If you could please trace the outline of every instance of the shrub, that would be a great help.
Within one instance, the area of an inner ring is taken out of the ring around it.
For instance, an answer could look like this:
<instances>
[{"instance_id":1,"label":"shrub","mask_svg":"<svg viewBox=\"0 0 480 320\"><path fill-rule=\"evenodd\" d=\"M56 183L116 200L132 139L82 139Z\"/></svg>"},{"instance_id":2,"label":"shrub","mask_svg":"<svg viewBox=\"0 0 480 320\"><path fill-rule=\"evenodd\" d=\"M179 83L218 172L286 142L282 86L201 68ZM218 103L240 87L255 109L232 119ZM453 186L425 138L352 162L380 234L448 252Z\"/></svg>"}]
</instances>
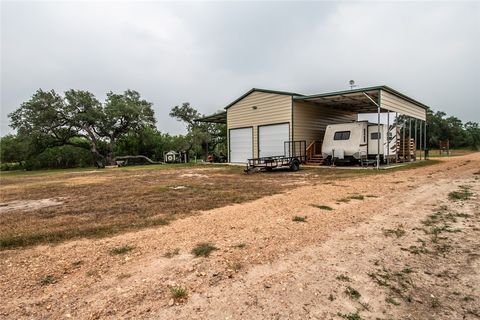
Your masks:
<instances>
[{"instance_id":1,"label":"shrub","mask_svg":"<svg viewBox=\"0 0 480 320\"><path fill-rule=\"evenodd\" d=\"M218 248L214 247L212 244L208 243L198 243L196 247L192 249L191 253L197 257L203 256L204 257L208 257L212 251L218 250Z\"/></svg>"}]
</instances>

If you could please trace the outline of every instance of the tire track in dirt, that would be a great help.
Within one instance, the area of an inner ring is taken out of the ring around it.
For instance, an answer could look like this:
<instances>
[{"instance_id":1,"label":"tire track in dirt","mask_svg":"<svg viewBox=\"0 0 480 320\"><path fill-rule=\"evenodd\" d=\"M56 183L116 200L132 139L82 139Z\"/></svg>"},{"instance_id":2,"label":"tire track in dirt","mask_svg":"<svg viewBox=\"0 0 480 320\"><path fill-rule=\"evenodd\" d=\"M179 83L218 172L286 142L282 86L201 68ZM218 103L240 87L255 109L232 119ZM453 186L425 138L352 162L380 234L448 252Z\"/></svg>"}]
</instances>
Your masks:
<instances>
[{"instance_id":1,"label":"tire track in dirt","mask_svg":"<svg viewBox=\"0 0 480 320\"><path fill-rule=\"evenodd\" d=\"M463 178L453 184L445 179L436 182L434 186L426 185L404 194L404 198L391 202L391 207L358 226L351 227L333 236L324 243L313 245L273 263L254 267L241 279L215 288L204 294L195 294L187 305L164 310L152 318L201 319L329 319L338 317L338 312L344 315L360 312L365 319L405 318L418 319L474 319L480 310L473 301L480 301L480 295L476 284L480 283L479 255L474 253L480 248L480 217L479 206L480 182L471 178ZM421 221L442 205L463 215L470 215L469 219L457 223L456 227L461 227L462 232L450 235L455 251L444 257L438 255L427 257L402 250L412 244L418 244L417 238L424 237ZM369 274L379 269L393 273L404 270L415 284L405 290L409 291L411 302L404 301L397 297L392 298L390 291L378 286ZM447 200L449 192L456 190L462 184L473 185L477 196L467 204L453 203ZM385 230L395 230L400 227L408 235L393 239L386 237ZM347 287L358 289L361 294L360 300L352 299L344 293ZM444 282L437 279L446 269L451 273ZM390 297L394 304L384 301Z\"/></svg>"}]
</instances>

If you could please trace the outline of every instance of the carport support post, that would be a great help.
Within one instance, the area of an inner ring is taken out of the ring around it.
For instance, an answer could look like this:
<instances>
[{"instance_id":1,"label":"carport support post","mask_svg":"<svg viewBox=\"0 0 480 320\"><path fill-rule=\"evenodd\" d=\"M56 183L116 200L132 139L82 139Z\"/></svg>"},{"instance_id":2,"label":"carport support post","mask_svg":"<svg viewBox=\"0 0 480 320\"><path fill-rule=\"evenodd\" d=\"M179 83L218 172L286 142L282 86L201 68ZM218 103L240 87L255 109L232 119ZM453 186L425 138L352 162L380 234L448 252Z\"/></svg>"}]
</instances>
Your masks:
<instances>
[{"instance_id":1,"label":"carport support post","mask_svg":"<svg viewBox=\"0 0 480 320\"><path fill-rule=\"evenodd\" d=\"M402 162L405 162L405 132L406 120L407 119L403 118L402 125L402 157Z\"/></svg>"},{"instance_id":2,"label":"carport support post","mask_svg":"<svg viewBox=\"0 0 480 320\"><path fill-rule=\"evenodd\" d=\"M417 137L417 118L415 118L415 162L417 159L417 148L418 144Z\"/></svg>"},{"instance_id":3,"label":"carport support post","mask_svg":"<svg viewBox=\"0 0 480 320\"><path fill-rule=\"evenodd\" d=\"M387 110L387 128L386 132L387 150L387 164L389 164L390 159L389 161L390 141L390 122L389 118L390 112L391 111Z\"/></svg>"},{"instance_id":4,"label":"carport support post","mask_svg":"<svg viewBox=\"0 0 480 320\"><path fill-rule=\"evenodd\" d=\"M427 160L427 123L425 119L424 124L424 146L425 152L424 159Z\"/></svg>"},{"instance_id":5,"label":"carport support post","mask_svg":"<svg viewBox=\"0 0 480 320\"><path fill-rule=\"evenodd\" d=\"M377 107L377 145L377 170L379 170L380 162L380 124L380 104L378 104Z\"/></svg>"},{"instance_id":6,"label":"carport support post","mask_svg":"<svg viewBox=\"0 0 480 320\"><path fill-rule=\"evenodd\" d=\"M410 163L411 160L410 146L411 138L411 118L409 115L409 125L408 142L408 159Z\"/></svg>"},{"instance_id":7,"label":"carport support post","mask_svg":"<svg viewBox=\"0 0 480 320\"><path fill-rule=\"evenodd\" d=\"M381 100L381 89L379 92L378 99L378 103L372 99L369 95L364 92L363 93L369 100L373 102L373 104L377 106L377 153L377 170L379 170L380 160L380 116L381 106L380 108Z\"/></svg>"},{"instance_id":8,"label":"carport support post","mask_svg":"<svg viewBox=\"0 0 480 320\"><path fill-rule=\"evenodd\" d=\"M420 146L420 160L422 160L423 145L422 134L422 120L420 120L420 126L419 124L420 130L420 140L419 138Z\"/></svg>"}]
</instances>

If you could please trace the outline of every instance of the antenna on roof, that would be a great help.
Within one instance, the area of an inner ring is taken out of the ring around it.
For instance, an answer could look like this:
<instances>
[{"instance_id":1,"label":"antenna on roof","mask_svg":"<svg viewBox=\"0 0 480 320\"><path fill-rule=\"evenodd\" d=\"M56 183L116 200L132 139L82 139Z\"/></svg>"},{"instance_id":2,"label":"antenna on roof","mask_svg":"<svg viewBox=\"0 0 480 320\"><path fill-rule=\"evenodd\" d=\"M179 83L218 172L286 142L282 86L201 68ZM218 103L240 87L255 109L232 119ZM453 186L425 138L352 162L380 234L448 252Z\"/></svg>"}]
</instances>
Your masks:
<instances>
[{"instance_id":1,"label":"antenna on roof","mask_svg":"<svg viewBox=\"0 0 480 320\"><path fill-rule=\"evenodd\" d=\"M358 87L358 85L356 85L354 80L350 80L349 83L351 91L352 90L356 87Z\"/></svg>"}]
</instances>

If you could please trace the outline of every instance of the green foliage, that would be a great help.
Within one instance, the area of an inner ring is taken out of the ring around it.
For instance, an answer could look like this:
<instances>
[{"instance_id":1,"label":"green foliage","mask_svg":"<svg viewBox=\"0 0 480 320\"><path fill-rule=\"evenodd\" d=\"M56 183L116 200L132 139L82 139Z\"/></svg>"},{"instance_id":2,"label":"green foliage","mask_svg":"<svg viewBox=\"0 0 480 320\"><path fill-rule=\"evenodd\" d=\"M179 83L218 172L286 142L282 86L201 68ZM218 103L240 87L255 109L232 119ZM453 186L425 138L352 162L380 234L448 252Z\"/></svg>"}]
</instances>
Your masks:
<instances>
[{"instance_id":1,"label":"green foliage","mask_svg":"<svg viewBox=\"0 0 480 320\"><path fill-rule=\"evenodd\" d=\"M24 161L28 154L29 145L27 141L16 135L11 135L11 134L0 138L0 163L8 163L19 162Z\"/></svg>"},{"instance_id":2,"label":"green foliage","mask_svg":"<svg viewBox=\"0 0 480 320\"><path fill-rule=\"evenodd\" d=\"M312 206L322 210L332 211L333 209L332 207L325 205L317 205L313 204Z\"/></svg>"},{"instance_id":3,"label":"green foliage","mask_svg":"<svg viewBox=\"0 0 480 320\"><path fill-rule=\"evenodd\" d=\"M172 136L168 134L164 134L153 128L149 127L145 127L135 131L131 131L120 138L116 145L115 153L119 155L144 155L156 161L162 161L164 152L172 150L180 150L183 143L184 136Z\"/></svg>"},{"instance_id":4,"label":"green foliage","mask_svg":"<svg viewBox=\"0 0 480 320\"><path fill-rule=\"evenodd\" d=\"M170 287L170 292L173 299L177 300L181 300L187 297L188 293L187 289L183 287L179 286L172 286L174 287Z\"/></svg>"},{"instance_id":5,"label":"green foliage","mask_svg":"<svg viewBox=\"0 0 480 320\"><path fill-rule=\"evenodd\" d=\"M181 145L181 149L190 153L190 156L195 155L203 155L206 157L208 153L226 154L226 125L224 124L206 123L193 121L204 116L187 102L182 104L181 106L176 106L171 109L170 116L186 124L187 130L187 134Z\"/></svg>"},{"instance_id":6,"label":"green foliage","mask_svg":"<svg viewBox=\"0 0 480 320\"><path fill-rule=\"evenodd\" d=\"M470 122L463 124L461 120L453 116L447 117L446 113L440 111L434 112L428 109L427 114L427 135L428 143L430 148L439 148L439 141L444 140L449 140L450 148L463 148L467 147L476 150L480 150L480 128L478 123Z\"/></svg>"},{"instance_id":7,"label":"green foliage","mask_svg":"<svg viewBox=\"0 0 480 320\"><path fill-rule=\"evenodd\" d=\"M306 218L308 217L304 216L294 216L292 219L292 221L297 222L306 222Z\"/></svg>"},{"instance_id":8,"label":"green foliage","mask_svg":"<svg viewBox=\"0 0 480 320\"><path fill-rule=\"evenodd\" d=\"M41 153L26 160L24 167L27 170L50 169L61 169L92 166L92 158L91 154L88 150L68 145L56 147L49 148Z\"/></svg>"},{"instance_id":9,"label":"green foliage","mask_svg":"<svg viewBox=\"0 0 480 320\"><path fill-rule=\"evenodd\" d=\"M344 314L339 312L336 314L340 317L349 320L362 320L362 318L358 312L358 311L354 313L352 313Z\"/></svg>"},{"instance_id":10,"label":"green foliage","mask_svg":"<svg viewBox=\"0 0 480 320\"><path fill-rule=\"evenodd\" d=\"M452 200L456 201L457 200L466 200L470 199L473 195L473 192L471 191L469 186L460 186L460 189L457 191L450 192L448 195L449 199Z\"/></svg>"},{"instance_id":11,"label":"green foliage","mask_svg":"<svg viewBox=\"0 0 480 320\"><path fill-rule=\"evenodd\" d=\"M355 289L349 286L345 289L345 293L350 297L353 299L357 299L358 300L361 296L361 295L358 290Z\"/></svg>"},{"instance_id":12,"label":"green foliage","mask_svg":"<svg viewBox=\"0 0 480 320\"><path fill-rule=\"evenodd\" d=\"M54 276L52 275L46 275L40 279L40 284L43 285L48 285L53 284L57 282Z\"/></svg>"},{"instance_id":13,"label":"green foliage","mask_svg":"<svg viewBox=\"0 0 480 320\"><path fill-rule=\"evenodd\" d=\"M145 127L153 127L155 123L154 114L151 103L141 99L139 92L128 90L121 94L108 93L106 101L103 105L89 91L73 90L66 91L64 97L53 91L44 91L40 89L29 100L25 102L15 111L9 115L12 128L16 129L19 136L26 136L31 137L31 154L39 154L49 148L69 145L87 149L92 153L95 164L99 167L103 167L105 163L109 164L113 161L115 145L118 139L131 131L139 130Z\"/></svg>"},{"instance_id":14,"label":"green foliage","mask_svg":"<svg viewBox=\"0 0 480 320\"><path fill-rule=\"evenodd\" d=\"M212 244L208 243L199 243L196 247L192 249L192 254L193 254L197 257L203 256L204 257L208 257L212 251L218 250L218 248L214 247Z\"/></svg>"},{"instance_id":15,"label":"green foliage","mask_svg":"<svg viewBox=\"0 0 480 320\"><path fill-rule=\"evenodd\" d=\"M116 247L111 249L110 252L113 255L119 255L127 253L133 250L134 248L134 247L127 245L123 245L125 246Z\"/></svg>"}]
</instances>

